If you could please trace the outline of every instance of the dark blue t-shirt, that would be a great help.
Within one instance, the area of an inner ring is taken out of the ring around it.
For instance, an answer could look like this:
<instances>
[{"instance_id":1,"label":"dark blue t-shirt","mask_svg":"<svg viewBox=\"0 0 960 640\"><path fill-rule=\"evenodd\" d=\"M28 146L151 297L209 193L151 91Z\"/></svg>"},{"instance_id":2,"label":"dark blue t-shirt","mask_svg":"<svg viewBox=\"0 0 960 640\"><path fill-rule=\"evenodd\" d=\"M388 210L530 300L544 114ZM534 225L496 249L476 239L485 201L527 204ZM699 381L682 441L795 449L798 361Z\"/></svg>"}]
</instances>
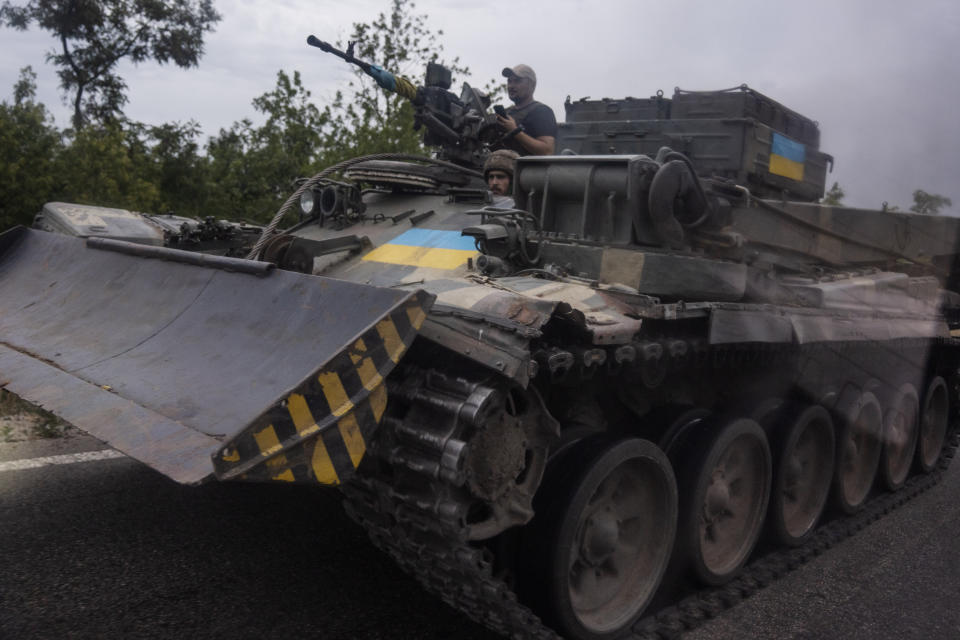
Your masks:
<instances>
[{"instance_id":1,"label":"dark blue t-shirt","mask_svg":"<svg viewBox=\"0 0 960 640\"><path fill-rule=\"evenodd\" d=\"M543 136L556 137L558 127L553 110L545 104L534 101L521 108L514 106L509 107L506 111L518 124L522 124L527 134L534 138L538 138ZM528 151L514 138L505 142L505 148L511 149L522 155L530 155Z\"/></svg>"}]
</instances>

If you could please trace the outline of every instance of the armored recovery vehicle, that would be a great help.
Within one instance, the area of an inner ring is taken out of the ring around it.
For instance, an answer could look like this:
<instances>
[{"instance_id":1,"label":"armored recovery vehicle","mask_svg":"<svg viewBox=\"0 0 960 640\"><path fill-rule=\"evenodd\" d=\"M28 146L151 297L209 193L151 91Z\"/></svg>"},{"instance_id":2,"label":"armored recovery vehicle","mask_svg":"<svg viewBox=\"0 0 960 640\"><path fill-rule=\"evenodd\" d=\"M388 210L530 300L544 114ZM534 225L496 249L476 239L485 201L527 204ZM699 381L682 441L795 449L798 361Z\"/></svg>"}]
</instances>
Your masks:
<instances>
[{"instance_id":1,"label":"armored recovery vehicle","mask_svg":"<svg viewBox=\"0 0 960 640\"><path fill-rule=\"evenodd\" d=\"M957 219L820 206L827 165L815 123L748 89L636 99L569 102L556 147L573 153L517 161L512 208L492 208L477 168L495 133L484 99L467 86L459 97L449 93L449 77L434 67L420 89L377 68L372 73L384 87L408 92L429 141L442 147L438 158L368 157L345 162L306 181L287 204L301 203L303 220L279 234L277 217L246 261L98 238L83 240L19 227L0 235L0 382L4 388L46 408L179 482L229 481L298 482L340 487L348 510L377 544L432 591L482 624L511 637L612 638L627 634L656 598L667 601L697 586L727 584L744 568L761 538L785 547L805 544L827 513L856 514L876 491L894 492L938 463L957 399L958 347Z\"/></svg>"}]
</instances>

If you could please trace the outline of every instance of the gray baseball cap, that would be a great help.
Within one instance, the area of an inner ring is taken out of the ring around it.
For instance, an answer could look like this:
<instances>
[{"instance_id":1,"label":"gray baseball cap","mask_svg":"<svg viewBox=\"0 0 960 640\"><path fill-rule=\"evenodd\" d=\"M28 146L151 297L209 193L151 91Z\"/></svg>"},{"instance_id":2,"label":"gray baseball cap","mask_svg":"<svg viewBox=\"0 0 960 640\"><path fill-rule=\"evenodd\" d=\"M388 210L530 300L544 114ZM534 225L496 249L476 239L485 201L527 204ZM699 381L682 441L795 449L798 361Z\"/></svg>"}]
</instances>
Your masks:
<instances>
[{"instance_id":1,"label":"gray baseball cap","mask_svg":"<svg viewBox=\"0 0 960 640\"><path fill-rule=\"evenodd\" d=\"M529 66L525 64L519 64L511 68L506 66L502 71L502 76L508 78L513 77L526 78L530 80L536 85L537 80L536 75L533 69Z\"/></svg>"}]
</instances>

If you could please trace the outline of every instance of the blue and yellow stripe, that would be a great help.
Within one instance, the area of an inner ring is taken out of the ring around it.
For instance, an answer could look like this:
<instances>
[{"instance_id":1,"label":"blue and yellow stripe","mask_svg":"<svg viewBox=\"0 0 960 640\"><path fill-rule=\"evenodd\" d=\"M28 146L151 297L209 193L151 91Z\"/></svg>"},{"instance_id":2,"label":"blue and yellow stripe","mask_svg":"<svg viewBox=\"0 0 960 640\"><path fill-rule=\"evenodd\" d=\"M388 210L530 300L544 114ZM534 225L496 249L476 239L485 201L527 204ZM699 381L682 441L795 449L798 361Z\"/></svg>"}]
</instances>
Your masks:
<instances>
[{"instance_id":1,"label":"blue and yellow stripe","mask_svg":"<svg viewBox=\"0 0 960 640\"><path fill-rule=\"evenodd\" d=\"M805 158L805 146L778 133L773 133L769 166L769 173L799 181L803 181Z\"/></svg>"},{"instance_id":2,"label":"blue and yellow stripe","mask_svg":"<svg viewBox=\"0 0 960 640\"><path fill-rule=\"evenodd\" d=\"M453 231L422 229L410 229L365 255L362 260L410 266L451 270L459 268L478 253L471 237L462 236L460 231Z\"/></svg>"}]
</instances>

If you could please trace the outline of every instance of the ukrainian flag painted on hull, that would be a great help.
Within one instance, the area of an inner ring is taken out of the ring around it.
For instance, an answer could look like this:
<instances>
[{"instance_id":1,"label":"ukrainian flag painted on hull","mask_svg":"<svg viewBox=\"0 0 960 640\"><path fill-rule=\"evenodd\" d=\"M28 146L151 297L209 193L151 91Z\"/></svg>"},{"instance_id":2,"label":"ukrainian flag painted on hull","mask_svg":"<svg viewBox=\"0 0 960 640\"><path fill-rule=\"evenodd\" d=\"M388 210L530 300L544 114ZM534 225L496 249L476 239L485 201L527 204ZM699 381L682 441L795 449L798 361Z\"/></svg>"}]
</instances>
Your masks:
<instances>
[{"instance_id":1,"label":"ukrainian flag painted on hull","mask_svg":"<svg viewBox=\"0 0 960 640\"><path fill-rule=\"evenodd\" d=\"M362 260L412 266L453 270L467 263L468 259L477 255L473 238L462 236L460 231L453 231L422 229L410 229L365 255Z\"/></svg>"},{"instance_id":2,"label":"ukrainian flag painted on hull","mask_svg":"<svg viewBox=\"0 0 960 640\"><path fill-rule=\"evenodd\" d=\"M777 133L773 133L773 138L769 163L769 172L798 181L802 181L804 176L805 146Z\"/></svg>"}]
</instances>

